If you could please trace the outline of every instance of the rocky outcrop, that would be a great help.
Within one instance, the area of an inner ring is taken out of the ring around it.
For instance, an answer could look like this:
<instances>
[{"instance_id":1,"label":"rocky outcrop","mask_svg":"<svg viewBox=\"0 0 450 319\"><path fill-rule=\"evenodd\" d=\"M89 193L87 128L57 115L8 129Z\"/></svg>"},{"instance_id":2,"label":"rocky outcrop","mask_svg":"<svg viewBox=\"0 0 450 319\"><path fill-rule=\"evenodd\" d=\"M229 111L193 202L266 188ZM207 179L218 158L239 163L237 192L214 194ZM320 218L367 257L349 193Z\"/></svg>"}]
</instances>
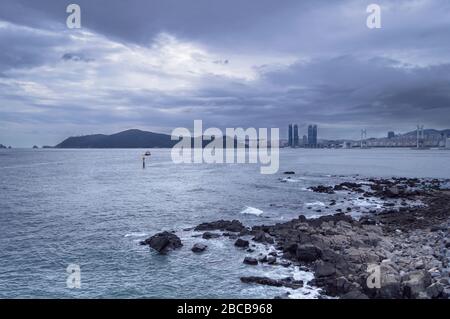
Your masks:
<instances>
[{"instance_id":1,"label":"rocky outcrop","mask_svg":"<svg viewBox=\"0 0 450 319\"><path fill-rule=\"evenodd\" d=\"M245 228L240 221L236 220L228 221L222 220L218 220L220 221L216 221L207 223L203 223L194 228L195 231L211 231L218 230L232 232L240 232L244 230L245 230Z\"/></svg>"},{"instance_id":2,"label":"rocky outcrop","mask_svg":"<svg viewBox=\"0 0 450 319\"><path fill-rule=\"evenodd\" d=\"M263 277L252 276L248 277L241 277L240 279L243 283L256 284L271 286L276 287L285 287L293 289L297 289L303 287L304 283L300 280L295 280L295 279L291 277L280 279L272 279L267 277Z\"/></svg>"},{"instance_id":3,"label":"rocky outcrop","mask_svg":"<svg viewBox=\"0 0 450 319\"><path fill-rule=\"evenodd\" d=\"M249 246L249 242L246 240L244 240L240 238L238 238L234 244L236 247L243 248L248 248Z\"/></svg>"},{"instance_id":4,"label":"rocky outcrop","mask_svg":"<svg viewBox=\"0 0 450 319\"><path fill-rule=\"evenodd\" d=\"M182 247L183 245L179 237L172 233L165 231L166 232L159 233L141 242L141 245L147 245L162 254L165 254L171 250L177 249Z\"/></svg>"},{"instance_id":5,"label":"rocky outcrop","mask_svg":"<svg viewBox=\"0 0 450 319\"><path fill-rule=\"evenodd\" d=\"M250 257L248 257L248 256L244 258L243 263L245 264L252 265L256 265L258 264L258 260L256 258Z\"/></svg>"},{"instance_id":6,"label":"rocky outcrop","mask_svg":"<svg viewBox=\"0 0 450 319\"><path fill-rule=\"evenodd\" d=\"M195 243L191 249L194 253L200 253L205 251L208 246L204 244L200 243L196 243L196 245Z\"/></svg>"},{"instance_id":7,"label":"rocky outcrop","mask_svg":"<svg viewBox=\"0 0 450 319\"><path fill-rule=\"evenodd\" d=\"M204 234L203 232L202 238L205 239L213 239L218 238L222 235L215 233L209 232L205 232Z\"/></svg>"},{"instance_id":8,"label":"rocky outcrop","mask_svg":"<svg viewBox=\"0 0 450 319\"><path fill-rule=\"evenodd\" d=\"M201 224L194 229L198 231L212 231L217 230L228 231L223 235L235 241L235 247L246 248L249 254L255 253L254 249L248 248L252 242L272 246L277 250L265 255L260 254L257 259L252 255L245 257L243 262L248 265L269 264L275 266L289 266L293 264L314 271L314 279L307 285L320 287L325 295L347 299L356 299L379 298L383 299L404 298L448 298L450 291L449 277L450 247L450 191L440 190L442 181L394 178L389 180L383 179L373 179L362 182L347 182L332 186L317 186L310 189L325 194L332 194L337 192L356 193L359 199L366 197L375 197L381 200L387 199L401 203L401 207L386 205L384 210L372 211L358 220L344 213L345 209L339 208L340 213L309 219L302 215L290 221L273 225L254 226L250 229L245 227L238 221L219 221ZM300 287L300 283L293 282L292 279L273 279L265 277L242 277L241 282L281 287ZM422 206L408 206L407 200L421 200ZM252 241L237 238L240 236L248 236ZM337 205L337 201L333 199L329 206Z\"/></svg>"}]
</instances>

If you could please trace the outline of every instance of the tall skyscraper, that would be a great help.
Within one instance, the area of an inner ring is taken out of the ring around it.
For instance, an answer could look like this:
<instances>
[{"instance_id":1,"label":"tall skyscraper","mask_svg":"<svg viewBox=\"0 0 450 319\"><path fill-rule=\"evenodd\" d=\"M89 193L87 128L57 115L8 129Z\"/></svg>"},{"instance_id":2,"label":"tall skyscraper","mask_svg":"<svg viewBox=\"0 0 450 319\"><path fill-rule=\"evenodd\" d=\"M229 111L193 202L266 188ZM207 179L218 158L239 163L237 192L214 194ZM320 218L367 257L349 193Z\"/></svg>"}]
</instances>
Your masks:
<instances>
[{"instance_id":1,"label":"tall skyscraper","mask_svg":"<svg viewBox=\"0 0 450 319\"><path fill-rule=\"evenodd\" d=\"M313 142L313 130L312 125L309 125L308 128L308 146L311 146Z\"/></svg>"},{"instance_id":2,"label":"tall skyscraper","mask_svg":"<svg viewBox=\"0 0 450 319\"><path fill-rule=\"evenodd\" d=\"M293 147L298 147L299 145L299 139L298 126L296 123L294 126L294 133L293 140L294 138Z\"/></svg>"},{"instance_id":3,"label":"tall skyscraper","mask_svg":"<svg viewBox=\"0 0 450 319\"><path fill-rule=\"evenodd\" d=\"M389 131L388 133L388 137L387 135L388 139L391 139L395 137L395 133L393 131Z\"/></svg>"},{"instance_id":4,"label":"tall skyscraper","mask_svg":"<svg viewBox=\"0 0 450 319\"><path fill-rule=\"evenodd\" d=\"M303 139L302 144L303 146L307 146L308 142L308 139L306 135L303 135Z\"/></svg>"},{"instance_id":5,"label":"tall skyscraper","mask_svg":"<svg viewBox=\"0 0 450 319\"><path fill-rule=\"evenodd\" d=\"M316 146L317 146L318 142L317 140L317 136L318 130L317 125L314 125L313 128L313 135L314 141L313 145Z\"/></svg>"},{"instance_id":6,"label":"tall skyscraper","mask_svg":"<svg viewBox=\"0 0 450 319\"><path fill-rule=\"evenodd\" d=\"M309 125L308 128L308 145L311 147L316 147L317 145L317 125Z\"/></svg>"},{"instance_id":7,"label":"tall skyscraper","mask_svg":"<svg viewBox=\"0 0 450 319\"><path fill-rule=\"evenodd\" d=\"M292 147L293 145L293 131L292 124L289 124L289 130L288 145Z\"/></svg>"}]
</instances>

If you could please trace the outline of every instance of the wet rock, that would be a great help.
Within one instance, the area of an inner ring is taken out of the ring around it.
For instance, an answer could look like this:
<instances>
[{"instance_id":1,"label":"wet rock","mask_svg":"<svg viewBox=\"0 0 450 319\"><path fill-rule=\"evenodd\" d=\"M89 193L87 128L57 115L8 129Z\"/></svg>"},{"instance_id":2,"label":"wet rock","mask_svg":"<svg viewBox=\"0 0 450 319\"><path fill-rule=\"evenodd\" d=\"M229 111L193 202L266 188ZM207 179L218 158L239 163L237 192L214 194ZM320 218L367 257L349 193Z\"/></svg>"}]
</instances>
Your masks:
<instances>
[{"instance_id":1,"label":"wet rock","mask_svg":"<svg viewBox=\"0 0 450 319\"><path fill-rule=\"evenodd\" d=\"M322 193L333 194L335 193L333 187L329 186L319 185L320 186L315 186L308 188L314 192L318 193Z\"/></svg>"},{"instance_id":2,"label":"wet rock","mask_svg":"<svg viewBox=\"0 0 450 319\"><path fill-rule=\"evenodd\" d=\"M442 294L444 291L444 286L439 283L436 283L432 284L426 288L426 292L429 297L434 299L435 298L439 298Z\"/></svg>"},{"instance_id":3,"label":"wet rock","mask_svg":"<svg viewBox=\"0 0 450 319\"><path fill-rule=\"evenodd\" d=\"M256 258L250 257L245 257L243 263L245 264L252 265L256 265L258 264L258 260Z\"/></svg>"},{"instance_id":4,"label":"wet rock","mask_svg":"<svg viewBox=\"0 0 450 319\"><path fill-rule=\"evenodd\" d=\"M293 289L297 289L303 287L303 281L299 280L295 280L291 277L280 279L273 279L266 277L248 276L250 277L241 277L240 279L243 283L256 284L271 286L276 287L287 287Z\"/></svg>"},{"instance_id":5,"label":"wet rock","mask_svg":"<svg viewBox=\"0 0 450 319\"><path fill-rule=\"evenodd\" d=\"M273 244L274 242L273 238L269 236L264 232L263 231L259 231L252 239L252 240L260 243L264 243Z\"/></svg>"},{"instance_id":6,"label":"wet rock","mask_svg":"<svg viewBox=\"0 0 450 319\"><path fill-rule=\"evenodd\" d=\"M404 290L404 295L408 298L418 298L421 293L425 293L426 288L431 285L431 276L428 272L424 270L419 270L421 271L416 271L408 273L403 280Z\"/></svg>"},{"instance_id":7,"label":"wet rock","mask_svg":"<svg viewBox=\"0 0 450 319\"><path fill-rule=\"evenodd\" d=\"M351 289L353 287L351 283L343 276L336 279L336 292L338 295L342 295L348 293Z\"/></svg>"},{"instance_id":8,"label":"wet rock","mask_svg":"<svg viewBox=\"0 0 450 319\"><path fill-rule=\"evenodd\" d=\"M315 269L315 276L319 278L324 277L332 276L332 275L336 274L336 268L333 264L329 263L320 263Z\"/></svg>"},{"instance_id":9,"label":"wet rock","mask_svg":"<svg viewBox=\"0 0 450 319\"><path fill-rule=\"evenodd\" d=\"M141 242L141 245L147 245L154 249L162 254L166 254L168 251L180 248L183 246L180 238L174 234L166 231L165 232L159 233Z\"/></svg>"},{"instance_id":10,"label":"wet rock","mask_svg":"<svg viewBox=\"0 0 450 319\"><path fill-rule=\"evenodd\" d=\"M244 230L245 228L240 221L236 220L228 221L222 220L218 220L220 221L216 221L207 223L203 223L194 228L195 231L210 231L217 230L233 232L240 232Z\"/></svg>"},{"instance_id":11,"label":"wet rock","mask_svg":"<svg viewBox=\"0 0 450 319\"><path fill-rule=\"evenodd\" d=\"M259 262L263 263L267 263L272 265L276 263L277 260L276 257L270 256L265 256L261 258L260 257Z\"/></svg>"},{"instance_id":12,"label":"wet rock","mask_svg":"<svg viewBox=\"0 0 450 319\"><path fill-rule=\"evenodd\" d=\"M201 243L198 243L194 244L194 245L191 250L196 253L200 253L206 250L207 246L207 245Z\"/></svg>"},{"instance_id":13,"label":"wet rock","mask_svg":"<svg viewBox=\"0 0 450 319\"><path fill-rule=\"evenodd\" d=\"M366 295L362 292L359 290L353 290L345 294L340 298L342 299L369 299L367 295Z\"/></svg>"},{"instance_id":14,"label":"wet rock","mask_svg":"<svg viewBox=\"0 0 450 319\"><path fill-rule=\"evenodd\" d=\"M205 232L202 236L203 239L212 239L219 238L220 236L220 234L208 232Z\"/></svg>"},{"instance_id":15,"label":"wet rock","mask_svg":"<svg viewBox=\"0 0 450 319\"><path fill-rule=\"evenodd\" d=\"M240 238L238 238L234 244L236 247L243 248L248 248L249 246L249 242L246 240L244 240Z\"/></svg>"},{"instance_id":16,"label":"wet rock","mask_svg":"<svg viewBox=\"0 0 450 319\"><path fill-rule=\"evenodd\" d=\"M322 256L322 250L319 248L313 245L309 244L304 244L306 245L298 245L296 251L296 256L298 261L307 262L312 262L318 259Z\"/></svg>"},{"instance_id":17,"label":"wet rock","mask_svg":"<svg viewBox=\"0 0 450 319\"><path fill-rule=\"evenodd\" d=\"M237 234L228 232L226 232L221 234L225 237L227 237L231 239L237 239L239 236Z\"/></svg>"}]
</instances>

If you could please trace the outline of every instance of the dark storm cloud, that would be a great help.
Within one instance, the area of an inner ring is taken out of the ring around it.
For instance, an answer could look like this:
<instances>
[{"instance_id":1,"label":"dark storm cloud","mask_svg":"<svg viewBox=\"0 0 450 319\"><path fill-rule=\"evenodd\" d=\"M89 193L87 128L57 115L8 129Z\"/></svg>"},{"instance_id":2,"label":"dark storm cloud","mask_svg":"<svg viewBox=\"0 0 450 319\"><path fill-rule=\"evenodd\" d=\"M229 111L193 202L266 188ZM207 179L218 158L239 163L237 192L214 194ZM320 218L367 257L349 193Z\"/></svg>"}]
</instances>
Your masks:
<instances>
[{"instance_id":1,"label":"dark storm cloud","mask_svg":"<svg viewBox=\"0 0 450 319\"><path fill-rule=\"evenodd\" d=\"M0 125L0 136L14 136L13 131L34 132L44 127L52 127L55 133L46 137L46 143L55 143L68 134L81 134L92 131L110 133L118 129L137 127L169 132L174 126L190 126L193 119L203 119L208 126L277 126L283 128L290 122L298 122L303 130L306 123L315 122L319 124L322 137L351 137L364 126L373 135L384 134L387 129L408 130L420 122L429 127L444 128L450 126L450 31L450 2L443 0L342 1L298 0L277 1L273 0L224 1L212 0L136 0L126 1L104 0L75 0L82 8L82 31L69 31L65 26L67 1L2 0L0 4ZM366 6L374 1L382 6L382 29L372 31L366 27Z\"/></svg>"}]
</instances>

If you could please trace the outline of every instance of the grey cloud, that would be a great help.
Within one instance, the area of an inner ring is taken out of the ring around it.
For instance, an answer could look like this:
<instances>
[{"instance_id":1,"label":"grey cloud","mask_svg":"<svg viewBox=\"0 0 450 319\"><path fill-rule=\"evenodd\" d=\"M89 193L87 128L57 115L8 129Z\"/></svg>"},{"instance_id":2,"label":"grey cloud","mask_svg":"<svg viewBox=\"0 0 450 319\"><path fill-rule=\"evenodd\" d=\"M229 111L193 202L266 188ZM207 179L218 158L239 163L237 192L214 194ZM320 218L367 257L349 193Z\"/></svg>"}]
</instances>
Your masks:
<instances>
[{"instance_id":1,"label":"grey cloud","mask_svg":"<svg viewBox=\"0 0 450 319\"><path fill-rule=\"evenodd\" d=\"M229 69L236 65L235 58L265 55L297 58L299 62L286 66L254 63L254 70L261 78L247 81L209 74L195 80L198 85L193 90L164 92L136 88L128 90L112 86L95 93L90 100L79 98L75 92L57 106L15 94L14 90L15 70L27 70L39 66L52 66L59 61L103 63L103 49L94 46L79 51L65 28L65 1L3 0L0 4L0 21L7 21L20 28L0 28L0 92L4 101L38 110L27 113L18 108L0 108L1 122L4 127L33 126L54 126L67 135L64 125L79 133L98 125L98 130L138 126L168 132L172 127L191 125L193 119L203 119L207 125L222 127L229 126L278 126L284 128L288 122L296 121L303 126L309 122L318 122L323 137L348 137L361 127L367 127L372 135L382 135L388 129L405 130L420 122L429 127L444 128L450 126L450 58L447 54L450 50L450 3L445 0L428 1L384 0L378 2L387 9L383 11L383 29L370 31L365 25L365 6L373 1L264 0L238 1L189 0L185 1L165 0L144 1L80 0L83 28L98 35L103 35L132 50L135 45L150 48L158 34L164 32L219 54L214 59L205 61L203 56L193 56L197 61ZM67 83L79 81L75 72L67 73L60 81ZM152 74L162 79L170 79L170 75L155 68ZM109 71L102 68L98 76L104 80L110 77Z\"/></svg>"}]
</instances>

